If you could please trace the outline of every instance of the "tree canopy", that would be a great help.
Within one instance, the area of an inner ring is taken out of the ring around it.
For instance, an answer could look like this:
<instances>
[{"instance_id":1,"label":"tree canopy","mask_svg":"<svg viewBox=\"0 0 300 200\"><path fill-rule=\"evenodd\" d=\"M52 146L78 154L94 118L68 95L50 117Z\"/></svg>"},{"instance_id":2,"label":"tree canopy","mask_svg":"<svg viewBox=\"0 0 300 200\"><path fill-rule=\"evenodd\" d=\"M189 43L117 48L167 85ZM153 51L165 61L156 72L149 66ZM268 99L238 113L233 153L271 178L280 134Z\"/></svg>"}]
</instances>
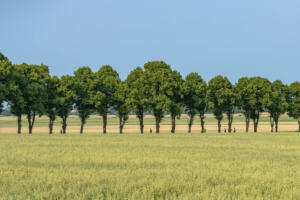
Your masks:
<instances>
[{"instance_id":1,"label":"tree canopy","mask_svg":"<svg viewBox=\"0 0 300 200\"><path fill-rule=\"evenodd\" d=\"M149 94L149 105L153 114L155 118L156 128L156 133L160 133L160 123L164 116L164 114L166 110L166 105L168 100L166 95L163 90L165 83L166 85L166 81L168 78L168 74L172 72L169 65L162 61L152 61L154 62L149 62L144 65L145 73L146 86L148 90Z\"/></svg>"},{"instance_id":2,"label":"tree canopy","mask_svg":"<svg viewBox=\"0 0 300 200\"><path fill-rule=\"evenodd\" d=\"M45 104L47 97L47 91L45 85L46 81L49 79L50 75L49 76L48 66L42 65L31 65L25 63L18 65L16 65L15 70L23 76L24 80L24 89L20 90L23 102L22 103L24 107L23 108L24 113L21 113L26 115L28 123L29 134L31 134L35 122L36 116L42 116L45 112Z\"/></svg>"},{"instance_id":3,"label":"tree canopy","mask_svg":"<svg viewBox=\"0 0 300 200\"><path fill-rule=\"evenodd\" d=\"M91 90L91 86L94 76L93 72L92 71L89 67L79 67L74 73L74 80L75 96L74 101L76 110L77 109L81 123L80 133L82 134L86 121L92 112L93 110L93 105L90 99L91 99L90 95L93 94L89 91Z\"/></svg>"},{"instance_id":4,"label":"tree canopy","mask_svg":"<svg viewBox=\"0 0 300 200\"><path fill-rule=\"evenodd\" d=\"M94 108L99 114L103 119L103 133L105 134L107 131L106 126L107 128L107 116L109 112L110 109L115 105L115 101L114 94L116 93L118 86L121 81L117 72L112 67L108 65L103 65L95 74L95 76L93 81L91 84L91 103L93 104Z\"/></svg>"},{"instance_id":5,"label":"tree canopy","mask_svg":"<svg viewBox=\"0 0 300 200\"><path fill-rule=\"evenodd\" d=\"M148 98L150 96L146 81L145 73L141 67L137 67L137 68L130 72L131 73L127 76L126 83L129 87L128 100L130 107L136 115L139 120L141 134L143 134L144 130L144 112L148 111L149 109L149 105L150 103Z\"/></svg>"},{"instance_id":6,"label":"tree canopy","mask_svg":"<svg viewBox=\"0 0 300 200\"><path fill-rule=\"evenodd\" d=\"M145 63L143 67L137 67L129 73L126 79L121 80L117 71L109 65L104 65L95 72L87 66L78 68L72 76L66 75L59 77L50 75L48 66L42 64L38 65L24 63L20 64L13 64L0 52L0 114L3 110L3 105L7 105L11 113L17 117L18 133L21 133L22 123L22 116L26 115L29 131L31 135L37 116L47 115L49 119L49 133L53 133L53 125L58 115L62 120L62 133L66 133L68 117L73 109L78 113L81 124L80 133L82 133L87 120L92 113L97 113L103 118L103 133L107 132L108 113L115 112L119 119L120 134L121 133L130 113L135 113L139 121L140 132L144 134L144 117L145 113L153 114L155 119L156 133L160 133L160 124L165 115L170 115L171 121L171 133L175 133L176 119L180 118L183 112L189 116L188 132L192 132L192 126L196 116L200 116L201 132L205 133L205 113L213 113L218 122L218 132L221 132L221 123L225 115L228 121L227 131L232 133L233 114L237 111L244 113L247 133L249 130L250 120L253 120L253 130L257 133L261 112L269 112L271 132L278 130L280 116L287 112L289 116L298 119L300 132L300 83L296 81L289 86L278 80L271 82L267 78L257 77L241 77L236 84L232 84L228 78L220 75L213 78L207 84L198 73L192 72L183 79L180 73L172 69L170 65L162 61L152 61Z\"/></svg>"},{"instance_id":7,"label":"tree canopy","mask_svg":"<svg viewBox=\"0 0 300 200\"><path fill-rule=\"evenodd\" d=\"M192 72L186 76L185 81L183 84L184 99L183 100L185 108L186 111L189 117L188 130L190 134L195 115L198 113L200 115L201 125L201 132L204 133L205 131L204 124L204 120L205 116L204 115L208 109L207 87L206 83L198 73Z\"/></svg>"},{"instance_id":8,"label":"tree canopy","mask_svg":"<svg viewBox=\"0 0 300 200\"><path fill-rule=\"evenodd\" d=\"M300 131L300 84L297 80L296 82L293 82L289 87L288 95L287 100L289 104L288 105L288 114L289 116L294 118L298 120L299 128L299 133Z\"/></svg>"},{"instance_id":9,"label":"tree canopy","mask_svg":"<svg viewBox=\"0 0 300 200\"><path fill-rule=\"evenodd\" d=\"M208 84L208 96L211 103L211 107L213 114L214 112L215 117L218 121L218 131L220 134L221 130L221 122L223 118L223 116L224 112L227 116L228 120L228 132L231 132L234 110L236 106L237 102L237 96L235 90L235 88L228 79L227 77L217 76L216 77L210 80Z\"/></svg>"}]
</instances>

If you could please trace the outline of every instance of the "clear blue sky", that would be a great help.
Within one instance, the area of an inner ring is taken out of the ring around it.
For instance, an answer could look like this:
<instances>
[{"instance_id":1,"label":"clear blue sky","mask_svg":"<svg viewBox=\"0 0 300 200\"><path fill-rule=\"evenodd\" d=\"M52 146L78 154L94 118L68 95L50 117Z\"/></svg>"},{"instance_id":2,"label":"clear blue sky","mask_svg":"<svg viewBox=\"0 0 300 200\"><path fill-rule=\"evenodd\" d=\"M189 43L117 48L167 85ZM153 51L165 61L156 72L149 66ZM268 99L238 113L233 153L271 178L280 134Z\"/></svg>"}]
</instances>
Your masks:
<instances>
[{"instance_id":1,"label":"clear blue sky","mask_svg":"<svg viewBox=\"0 0 300 200\"><path fill-rule=\"evenodd\" d=\"M188 73L193 71L198 72L206 81L218 74L228 76L234 83L240 76L264 76L271 80L280 79L287 83L300 79L300 0L250 0L246 1L238 0L127 0L54 0L45 1L39 0L0 0L0 51L6 55L13 63L20 63L25 62L35 64L43 63L49 66L51 73L56 75L71 74L78 66L89 66L96 71L102 64L110 64L118 71L123 80L131 70L151 60L164 60L184 76Z\"/></svg>"}]
</instances>

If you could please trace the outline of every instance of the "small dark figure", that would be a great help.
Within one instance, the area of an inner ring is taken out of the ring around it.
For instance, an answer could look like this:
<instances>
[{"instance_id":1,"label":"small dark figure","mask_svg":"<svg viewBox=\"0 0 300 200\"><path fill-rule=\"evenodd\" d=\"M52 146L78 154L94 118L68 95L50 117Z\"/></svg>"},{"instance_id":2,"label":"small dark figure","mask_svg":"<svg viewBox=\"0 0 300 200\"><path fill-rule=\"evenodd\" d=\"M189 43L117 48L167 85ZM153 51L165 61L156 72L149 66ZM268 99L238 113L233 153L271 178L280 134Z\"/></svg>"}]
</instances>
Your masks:
<instances>
[{"instance_id":1,"label":"small dark figure","mask_svg":"<svg viewBox=\"0 0 300 200\"><path fill-rule=\"evenodd\" d=\"M234 133L236 133L236 128L234 128Z\"/></svg>"},{"instance_id":2,"label":"small dark figure","mask_svg":"<svg viewBox=\"0 0 300 200\"><path fill-rule=\"evenodd\" d=\"M62 134L62 130L60 130L60 134Z\"/></svg>"},{"instance_id":3,"label":"small dark figure","mask_svg":"<svg viewBox=\"0 0 300 200\"><path fill-rule=\"evenodd\" d=\"M224 132L226 133L226 128L224 128Z\"/></svg>"},{"instance_id":4,"label":"small dark figure","mask_svg":"<svg viewBox=\"0 0 300 200\"><path fill-rule=\"evenodd\" d=\"M150 128L150 133L152 133L152 128Z\"/></svg>"}]
</instances>

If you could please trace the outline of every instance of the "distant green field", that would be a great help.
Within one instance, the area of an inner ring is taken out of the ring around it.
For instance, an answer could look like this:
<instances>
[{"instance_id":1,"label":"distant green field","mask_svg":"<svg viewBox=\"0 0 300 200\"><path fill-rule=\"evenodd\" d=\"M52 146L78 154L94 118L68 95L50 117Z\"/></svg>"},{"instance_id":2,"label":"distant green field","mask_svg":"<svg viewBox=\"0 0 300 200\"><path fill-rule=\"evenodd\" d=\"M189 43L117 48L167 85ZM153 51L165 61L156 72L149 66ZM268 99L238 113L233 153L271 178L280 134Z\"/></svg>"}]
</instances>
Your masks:
<instances>
[{"instance_id":1,"label":"distant green field","mask_svg":"<svg viewBox=\"0 0 300 200\"><path fill-rule=\"evenodd\" d=\"M0 127L16 127L17 123L16 119L10 118L12 119L2 119L5 117L0 117ZM91 116L87 121L86 126L97 126L102 125L102 118L97 116L97 117ZM41 118L37 118L36 121L35 126L38 127L48 127L49 120L45 117ZM80 120L77 116L73 116L68 119L68 126L80 126ZM113 117L108 119L108 125L118 125L119 123L119 119L115 116ZM178 125L183 124L188 124L188 119L185 115L179 119L175 120ZM296 120L287 116L288 115L285 115L280 118L280 122L296 122ZM126 125L138 125L139 123L137 118L133 117L126 122ZM144 120L144 124L147 125L155 124L155 120L152 116L149 118L145 118ZM161 125L171 125L171 118L167 115L162 121ZM217 123L216 119L214 117L210 116L205 118L205 122L208 123ZM241 115L234 118L234 122L244 122L245 120L244 116L242 115ZM262 116L260 120L262 122L269 122L270 118L266 116ZM61 119L58 117L54 124L58 126L61 125ZM23 116L22 126L27 126L27 121L25 116ZM200 120L198 116L195 119L195 124L199 124ZM225 116L222 122L227 123L227 120Z\"/></svg>"},{"instance_id":2,"label":"distant green field","mask_svg":"<svg viewBox=\"0 0 300 200\"><path fill-rule=\"evenodd\" d=\"M27 199L148 199L300 199L300 133L284 133L272 134L268 133L227 135L223 134L196 134L188 135L179 133L175 135L166 134L158 135L119 134L103 135L48 135L42 134L28 135L0 134L0 199L6 200Z\"/></svg>"}]
</instances>

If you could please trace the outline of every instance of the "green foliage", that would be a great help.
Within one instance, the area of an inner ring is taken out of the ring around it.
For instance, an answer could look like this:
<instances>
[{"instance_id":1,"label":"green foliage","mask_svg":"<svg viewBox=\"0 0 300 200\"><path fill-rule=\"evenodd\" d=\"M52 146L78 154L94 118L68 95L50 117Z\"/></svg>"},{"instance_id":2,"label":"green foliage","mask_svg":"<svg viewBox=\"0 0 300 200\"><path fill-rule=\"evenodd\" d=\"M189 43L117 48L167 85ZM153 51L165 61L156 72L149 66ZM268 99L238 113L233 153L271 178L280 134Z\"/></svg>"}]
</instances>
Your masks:
<instances>
[{"instance_id":1,"label":"green foliage","mask_svg":"<svg viewBox=\"0 0 300 200\"><path fill-rule=\"evenodd\" d=\"M232 123L234 110L237 105L237 95L235 89L235 88L228 79L227 77L217 76L209 81L208 86L208 96L211 103L211 108L215 116L219 123L218 124L218 131L220 132L221 125L220 123L223 118L223 114L226 113L229 122L228 125L228 131L231 132L231 125Z\"/></svg>"},{"instance_id":2,"label":"green foliage","mask_svg":"<svg viewBox=\"0 0 300 200\"><path fill-rule=\"evenodd\" d=\"M9 90L12 85L12 75L13 71L11 62L1 53L0 54L0 114L2 111L3 101L7 100L9 99L7 99L10 92Z\"/></svg>"},{"instance_id":3,"label":"green foliage","mask_svg":"<svg viewBox=\"0 0 300 200\"><path fill-rule=\"evenodd\" d=\"M259 121L261 111L262 113L266 108L268 103L271 96L272 85L268 79L259 77L252 77L249 82L248 89L248 91L251 95L249 99L250 111L250 118L253 119L254 123L254 132L257 132L258 123Z\"/></svg>"},{"instance_id":4,"label":"green foliage","mask_svg":"<svg viewBox=\"0 0 300 200\"><path fill-rule=\"evenodd\" d=\"M156 132L159 133L160 124L166 113L170 113L172 121L171 133L175 132L175 120L180 118L182 112L185 107L190 119L189 126L189 133L197 112L200 116L202 132L205 132L204 123L204 115L208 109L212 110L218 122L218 128L220 133L223 116L227 114L228 124L228 131L231 132L234 111L237 107L241 109L245 116L247 133L251 118L254 123L254 129L256 133L260 117L260 112L269 111L272 130L275 122L276 132L278 127L278 120L281 114L288 110L290 117L299 118L299 131L300 129L300 115L298 109L300 103L296 81L288 88L279 80L272 83L267 78L256 77L248 78L240 78L235 87L226 77L218 76L209 81L208 86L198 73L190 73L184 82L179 72L172 70L171 66L162 61L152 61L144 64L144 70L139 66L131 72L123 84L117 72L110 65L104 65L94 74L89 67L82 67L74 72L74 76L64 76L60 79L54 76L50 78L48 67L44 65L29 65L25 63L18 65L14 65L0 52L0 112L2 112L2 105L4 101L8 102L12 113L18 117L19 131L20 133L22 113L26 115L29 125L29 130L31 134L36 116L46 114L50 119L49 129L53 124L57 114L63 121L62 130L66 131L66 121L74 105L77 109L83 126L86 120L93 111L97 111L103 118L103 132L106 133L107 115L112 108L116 108L121 111L121 124L125 124L129 109L135 112L140 122L140 129L142 134L144 127L144 113L150 111L155 116Z\"/></svg>"},{"instance_id":5,"label":"green foliage","mask_svg":"<svg viewBox=\"0 0 300 200\"><path fill-rule=\"evenodd\" d=\"M189 132L191 132L191 127L193 123L195 115L198 113L200 114L202 128L201 132L203 133L205 131L204 128L204 115L207 110L208 105L207 92L207 85L206 83L199 74L194 72L187 75L183 84L184 97L183 101L184 103L185 109L190 118L189 123Z\"/></svg>"},{"instance_id":6,"label":"green foliage","mask_svg":"<svg viewBox=\"0 0 300 200\"><path fill-rule=\"evenodd\" d=\"M169 79L169 75L171 72L170 66L162 61L151 61L153 62L149 62L144 65L145 73L146 87L149 93L149 105L156 119L156 133L159 133L159 125L161 121L164 116L164 112L167 110L166 107L168 99L163 89L164 89L164 84L166 84L166 80Z\"/></svg>"},{"instance_id":7,"label":"green foliage","mask_svg":"<svg viewBox=\"0 0 300 200\"><path fill-rule=\"evenodd\" d=\"M32 129L34 125L35 119L37 115L42 116L45 112L45 105L47 97L46 82L49 78L49 74L48 67L44 65L30 65L23 63L24 64L16 65L15 68L16 72L19 73L18 78L22 79L21 84L17 83L19 88L18 95L22 96L15 99L15 103L21 100L21 107L19 106L12 108L12 112L21 112L15 110L21 108L21 111L27 116L29 132L31 135Z\"/></svg>"},{"instance_id":8,"label":"green foliage","mask_svg":"<svg viewBox=\"0 0 300 200\"><path fill-rule=\"evenodd\" d=\"M117 89L118 85L121 81L118 74L112 67L108 65L103 65L95 74L95 76L91 84L91 99L90 97L91 102L94 106L94 109L98 111L99 113L103 118L103 133L106 133L107 115L109 111L109 109L113 107L115 103L114 95Z\"/></svg>"},{"instance_id":9,"label":"green foliage","mask_svg":"<svg viewBox=\"0 0 300 200\"><path fill-rule=\"evenodd\" d=\"M154 71L165 70L171 70L171 69L170 65L167 64L163 61L150 61L152 62L148 62L144 64L144 69L147 71L156 72Z\"/></svg>"},{"instance_id":10,"label":"green foliage","mask_svg":"<svg viewBox=\"0 0 300 200\"><path fill-rule=\"evenodd\" d=\"M238 108L242 110L242 111L245 116L246 128L246 132L248 132L249 131L250 119L251 108L250 103L250 97L251 95L248 90L248 86L250 81L249 78L245 77L243 77L239 79L236 85L237 99L237 104Z\"/></svg>"},{"instance_id":11,"label":"green foliage","mask_svg":"<svg viewBox=\"0 0 300 200\"><path fill-rule=\"evenodd\" d=\"M74 85L74 80L72 76L66 75L67 76L62 76L60 80L59 79L58 89L57 87L58 93L59 102L58 115L61 117L65 116L63 115L68 115L71 110L72 110L75 96L76 95Z\"/></svg>"},{"instance_id":12,"label":"green foliage","mask_svg":"<svg viewBox=\"0 0 300 200\"><path fill-rule=\"evenodd\" d=\"M57 89L58 96L59 102L57 112L58 116L62 118L62 129L63 133L66 133L67 121L67 119L73 107L74 101L76 95L76 91L74 85L74 79L72 76L66 75L67 76L62 76L59 82Z\"/></svg>"},{"instance_id":13,"label":"green foliage","mask_svg":"<svg viewBox=\"0 0 300 200\"><path fill-rule=\"evenodd\" d=\"M3 61L8 61L8 58L6 57L0 52L0 62Z\"/></svg>"},{"instance_id":14,"label":"green foliage","mask_svg":"<svg viewBox=\"0 0 300 200\"><path fill-rule=\"evenodd\" d=\"M299 133L300 131L300 84L297 80L297 82L294 82L289 86L287 98L287 102L289 103L288 108L288 115L293 118L298 119L299 127Z\"/></svg>"},{"instance_id":15,"label":"green foliage","mask_svg":"<svg viewBox=\"0 0 300 200\"><path fill-rule=\"evenodd\" d=\"M300 116L300 84L297 80L297 82L293 82L289 87L289 99L288 97L289 105L288 112L289 116L294 117L292 118L298 119Z\"/></svg>"},{"instance_id":16,"label":"green foliage","mask_svg":"<svg viewBox=\"0 0 300 200\"><path fill-rule=\"evenodd\" d=\"M270 104L271 95L272 91L272 85L269 80L265 78L257 77L247 78L246 77L239 79L239 80L236 87L237 87L239 107L242 108L246 117L246 126L249 125L249 121L250 117L253 121L254 127L254 132L257 132L258 125L260 117L260 113L266 110L268 105ZM246 129L247 131L247 126Z\"/></svg>"},{"instance_id":17,"label":"green foliage","mask_svg":"<svg viewBox=\"0 0 300 200\"><path fill-rule=\"evenodd\" d=\"M18 134L22 133L21 132L22 122L22 114L25 114L26 101L25 100L25 91L27 90L28 80L25 76L24 74L20 73L16 70L17 65L13 65L13 70L11 82L11 86L9 89L8 101L10 108L10 112L18 118L17 123L18 121Z\"/></svg>"},{"instance_id":18,"label":"green foliage","mask_svg":"<svg viewBox=\"0 0 300 200\"><path fill-rule=\"evenodd\" d=\"M110 108L114 105L114 100L113 96L116 91L118 85L121 80L120 79L118 74L112 67L108 65L104 65L96 72L94 82L93 80L92 86L93 92L94 94L92 98L92 101L94 105L96 110L101 114L99 115L107 115L107 112L108 114Z\"/></svg>"},{"instance_id":19,"label":"green foliage","mask_svg":"<svg viewBox=\"0 0 300 200\"><path fill-rule=\"evenodd\" d=\"M92 94L90 90L91 90L94 75L92 71L89 67L79 67L74 73L74 81L75 95L76 93L74 100L75 106L79 114L79 116L81 120L81 126L80 133L83 133L83 129L84 125L85 124L87 119L92 112L93 110L93 106L91 102L91 98L90 95Z\"/></svg>"},{"instance_id":20,"label":"green foliage","mask_svg":"<svg viewBox=\"0 0 300 200\"><path fill-rule=\"evenodd\" d=\"M130 104L128 101L129 88L127 84L124 82L119 82L116 92L114 94L114 108L118 111L119 123L120 131L121 135L123 132L123 128L125 124L128 119L128 115L130 111Z\"/></svg>"},{"instance_id":21,"label":"green foliage","mask_svg":"<svg viewBox=\"0 0 300 200\"><path fill-rule=\"evenodd\" d=\"M269 113L270 113L271 131L272 132L273 132L274 122L275 124L275 131L278 132L278 123L280 115L284 114L287 110L288 105L286 97L287 97L288 90L287 86L283 84L280 80L277 80L272 83L270 97L268 100L267 104L266 102L266 107Z\"/></svg>"},{"instance_id":22,"label":"green foliage","mask_svg":"<svg viewBox=\"0 0 300 200\"><path fill-rule=\"evenodd\" d=\"M45 112L46 114L49 118L49 133L52 134L53 126L53 124L56 118L59 107L59 102L60 104L58 93L59 79L57 76L53 76L48 79L45 84L46 84L47 98L44 105L45 107Z\"/></svg>"},{"instance_id":23,"label":"green foliage","mask_svg":"<svg viewBox=\"0 0 300 200\"><path fill-rule=\"evenodd\" d=\"M131 71L126 80L126 84L128 85L129 89L128 98L127 100L131 108L136 114L140 122L140 130L143 134L144 126L143 122L144 118L144 112L148 110L149 110L149 98L148 100L149 94L148 89L147 87L145 74L142 68L141 67L137 67L137 68L132 71Z\"/></svg>"},{"instance_id":24,"label":"green foliage","mask_svg":"<svg viewBox=\"0 0 300 200\"><path fill-rule=\"evenodd\" d=\"M170 113L172 121L172 127L171 132L174 133L175 131L175 120L176 116L179 119L182 112L184 108L183 103L184 92L183 89L182 84L183 86L183 80L180 74L176 71L171 70L167 74L166 72L166 77L164 78L163 83L160 88L161 92L166 96L165 109L166 111Z\"/></svg>"}]
</instances>

